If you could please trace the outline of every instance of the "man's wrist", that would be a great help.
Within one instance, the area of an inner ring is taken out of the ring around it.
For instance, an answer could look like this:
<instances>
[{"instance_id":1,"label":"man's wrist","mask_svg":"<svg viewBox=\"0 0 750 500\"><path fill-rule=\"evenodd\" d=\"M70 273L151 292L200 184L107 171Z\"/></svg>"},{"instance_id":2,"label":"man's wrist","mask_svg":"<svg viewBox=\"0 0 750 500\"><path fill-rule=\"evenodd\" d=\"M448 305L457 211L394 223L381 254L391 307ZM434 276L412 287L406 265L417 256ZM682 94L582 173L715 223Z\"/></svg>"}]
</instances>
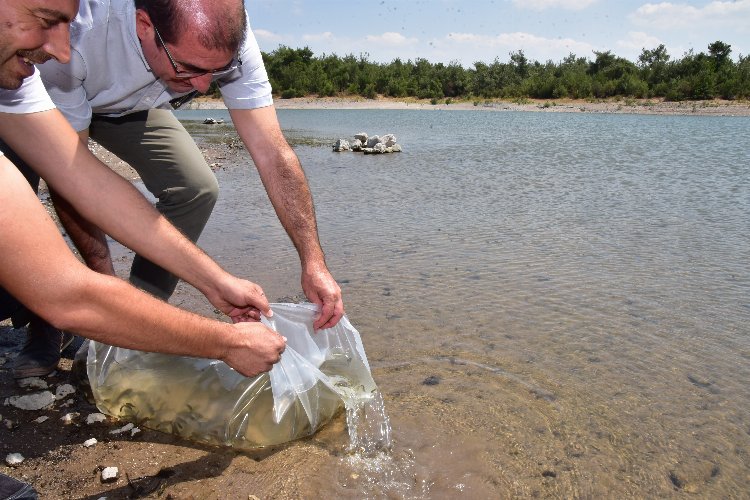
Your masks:
<instances>
[{"instance_id":1,"label":"man's wrist","mask_svg":"<svg viewBox=\"0 0 750 500\"><path fill-rule=\"evenodd\" d=\"M208 348L213 352L207 357L223 361L227 360L231 351L239 347L241 343L238 337L239 331L229 323L216 321L217 327L214 333L207 340L213 347Z\"/></svg>"}]
</instances>

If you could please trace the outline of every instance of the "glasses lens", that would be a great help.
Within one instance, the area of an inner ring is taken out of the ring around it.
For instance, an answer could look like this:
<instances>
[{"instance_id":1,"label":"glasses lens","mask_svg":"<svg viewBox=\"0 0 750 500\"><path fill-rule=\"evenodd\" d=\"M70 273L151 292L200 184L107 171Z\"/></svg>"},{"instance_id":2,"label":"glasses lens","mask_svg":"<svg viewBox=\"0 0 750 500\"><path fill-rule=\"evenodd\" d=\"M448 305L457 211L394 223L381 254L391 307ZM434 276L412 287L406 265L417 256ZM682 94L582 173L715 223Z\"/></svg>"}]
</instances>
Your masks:
<instances>
[{"instance_id":1,"label":"glasses lens","mask_svg":"<svg viewBox=\"0 0 750 500\"><path fill-rule=\"evenodd\" d=\"M234 59L230 64L230 65L224 68L213 71L201 71L199 72L178 70L176 73L177 78L186 79L194 78L203 76L209 74L214 77L226 75L226 74L230 73L239 67L242 64Z\"/></svg>"}]
</instances>

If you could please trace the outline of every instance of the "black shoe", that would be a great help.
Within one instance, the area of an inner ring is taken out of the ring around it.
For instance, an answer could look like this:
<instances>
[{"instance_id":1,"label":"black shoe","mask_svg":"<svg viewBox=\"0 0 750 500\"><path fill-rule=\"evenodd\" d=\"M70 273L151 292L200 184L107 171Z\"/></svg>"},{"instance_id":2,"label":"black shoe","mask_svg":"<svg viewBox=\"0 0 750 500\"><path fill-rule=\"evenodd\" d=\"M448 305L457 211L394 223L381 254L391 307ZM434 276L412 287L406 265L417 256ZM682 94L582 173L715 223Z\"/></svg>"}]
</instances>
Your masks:
<instances>
[{"instance_id":1,"label":"black shoe","mask_svg":"<svg viewBox=\"0 0 750 500\"><path fill-rule=\"evenodd\" d=\"M55 328L40 319L36 319L30 323L25 344L14 362L11 372L14 379L46 376L55 370L60 359L60 353L75 339L72 334Z\"/></svg>"}]
</instances>

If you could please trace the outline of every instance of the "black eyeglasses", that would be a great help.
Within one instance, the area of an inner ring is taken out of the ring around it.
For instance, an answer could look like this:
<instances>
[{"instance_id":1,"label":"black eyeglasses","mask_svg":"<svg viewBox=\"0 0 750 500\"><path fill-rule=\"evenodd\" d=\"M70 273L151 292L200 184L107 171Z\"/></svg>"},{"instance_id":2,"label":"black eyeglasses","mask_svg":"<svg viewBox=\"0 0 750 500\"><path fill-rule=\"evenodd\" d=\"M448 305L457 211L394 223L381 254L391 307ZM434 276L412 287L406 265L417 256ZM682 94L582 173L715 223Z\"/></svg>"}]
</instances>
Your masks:
<instances>
[{"instance_id":1,"label":"black eyeglasses","mask_svg":"<svg viewBox=\"0 0 750 500\"><path fill-rule=\"evenodd\" d=\"M203 76L210 73L213 76L221 76L233 71L242 65L241 59L237 56L230 61L230 63L224 67L216 70L199 70L187 71L179 69L175 61L167 47L155 25L153 27L160 45L164 50L174 70L176 77L180 79L189 79Z\"/></svg>"}]
</instances>

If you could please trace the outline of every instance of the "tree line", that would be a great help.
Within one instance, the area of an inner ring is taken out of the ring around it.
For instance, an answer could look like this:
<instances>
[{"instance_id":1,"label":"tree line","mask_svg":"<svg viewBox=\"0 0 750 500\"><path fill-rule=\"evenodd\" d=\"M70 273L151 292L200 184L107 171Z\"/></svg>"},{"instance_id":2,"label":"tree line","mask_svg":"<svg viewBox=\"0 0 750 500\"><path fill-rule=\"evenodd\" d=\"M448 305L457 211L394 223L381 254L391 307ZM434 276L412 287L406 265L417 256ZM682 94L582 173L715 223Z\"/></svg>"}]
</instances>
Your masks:
<instances>
[{"instance_id":1,"label":"tree line","mask_svg":"<svg viewBox=\"0 0 750 500\"><path fill-rule=\"evenodd\" d=\"M327 96L351 95L374 99L378 94L396 98L440 99L521 98L553 99L566 98L579 99L621 97L642 98L663 98L670 101L716 99L750 99L750 56L739 56L736 62L730 57L731 45L717 41L708 45L707 52L695 53L691 50L678 59L673 59L662 44L652 49L643 49L636 63L615 55L611 51L595 52L593 60L571 54L559 62L530 61L521 50L510 53L508 62L501 62L498 57L491 63L477 62L469 69L457 63L432 63L422 58L404 61L396 59L389 63L378 63L367 60L367 55L341 57L334 55L315 56L310 48L291 48L283 45L271 52L262 54L274 94L282 98L302 97L310 95Z\"/></svg>"}]
</instances>

